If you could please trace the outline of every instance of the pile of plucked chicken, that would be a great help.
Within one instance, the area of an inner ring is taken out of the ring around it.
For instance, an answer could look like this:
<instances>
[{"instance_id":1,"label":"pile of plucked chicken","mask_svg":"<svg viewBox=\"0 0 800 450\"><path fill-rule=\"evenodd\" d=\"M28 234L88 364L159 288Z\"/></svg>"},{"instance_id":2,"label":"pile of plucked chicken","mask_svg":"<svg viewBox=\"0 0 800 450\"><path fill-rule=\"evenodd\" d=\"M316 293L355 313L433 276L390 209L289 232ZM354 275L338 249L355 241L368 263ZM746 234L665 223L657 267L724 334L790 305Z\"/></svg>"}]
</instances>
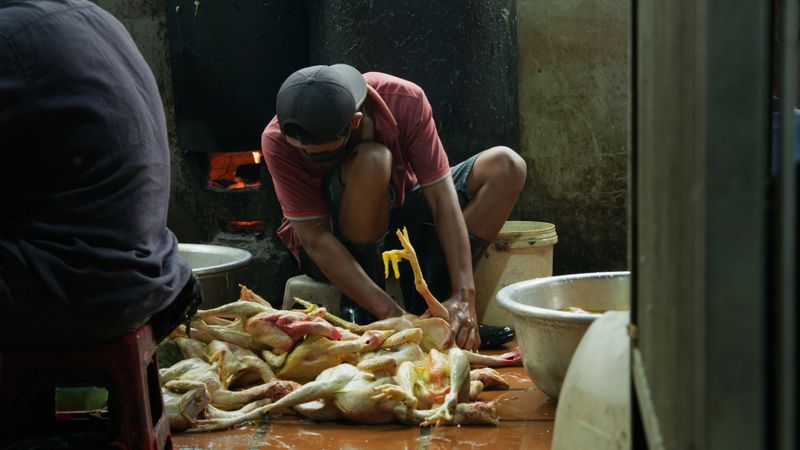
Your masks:
<instances>
[{"instance_id":1,"label":"pile of plucked chicken","mask_svg":"<svg viewBox=\"0 0 800 450\"><path fill-rule=\"evenodd\" d=\"M520 365L519 349L495 357L443 346L449 330L447 310L431 295L421 274L415 252L404 229L397 233L404 248L384 253L387 275L390 261L397 277L397 263L404 259L410 261L415 277L415 286L425 299L429 309L423 317L409 315L377 321L363 326L350 323L303 299L295 299L304 309L278 310L246 287L241 287L240 300L212 309L199 311L188 327L180 326L166 343L180 348L180 360L160 370L162 391L172 431L206 431L219 430L281 414L292 414L318 421L346 420L362 424L401 423L424 426L433 425L498 424L494 403L476 401L483 389L507 389L508 385L493 367Z\"/></svg>"}]
</instances>

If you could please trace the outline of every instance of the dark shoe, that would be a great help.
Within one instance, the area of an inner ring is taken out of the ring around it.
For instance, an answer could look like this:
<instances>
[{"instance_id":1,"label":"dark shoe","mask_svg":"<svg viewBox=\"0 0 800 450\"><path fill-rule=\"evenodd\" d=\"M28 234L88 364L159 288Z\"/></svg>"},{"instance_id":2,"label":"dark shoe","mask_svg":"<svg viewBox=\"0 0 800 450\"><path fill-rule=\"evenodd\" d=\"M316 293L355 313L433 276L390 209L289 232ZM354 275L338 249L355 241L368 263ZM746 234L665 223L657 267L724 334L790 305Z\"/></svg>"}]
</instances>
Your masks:
<instances>
[{"instance_id":1,"label":"dark shoe","mask_svg":"<svg viewBox=\"0 0 800 450\"><path fill-rule=\"evenodd\" d=\"M511 341L515 338L515 333L513 329L509 327L497 327L481 324L479 327L479 334L481 341L480 349L488 349L499 348L504 344Z\"/></svg>"}]
</instances>

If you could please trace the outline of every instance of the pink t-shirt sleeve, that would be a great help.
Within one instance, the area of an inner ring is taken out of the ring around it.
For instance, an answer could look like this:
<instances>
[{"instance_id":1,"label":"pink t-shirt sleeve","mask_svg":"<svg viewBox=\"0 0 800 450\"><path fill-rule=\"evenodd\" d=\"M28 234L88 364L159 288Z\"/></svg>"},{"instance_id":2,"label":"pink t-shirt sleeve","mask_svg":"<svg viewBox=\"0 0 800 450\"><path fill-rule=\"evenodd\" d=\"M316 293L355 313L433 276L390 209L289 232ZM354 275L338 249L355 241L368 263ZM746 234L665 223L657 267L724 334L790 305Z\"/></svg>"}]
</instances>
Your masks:
<instances>
[{"instance_id":1,"label":"pink t-shirt sleeve","mask_svg":"<svg viewBox=\"0 0 800 450\"><path fill-rule=\"evenodd\" d=\"M432 109L429 102L421 88L415 86L418 91L418 95L414 96L412 101L405 102L404 108L409 109L402 115L410 118L406 121L400 120L401 134L401 145L405 148L408 161L417 177L420 185L425 186L436 183L448 175L450 168L448 159L438 134L432 114Z\"/></svg>"}]
</instances>

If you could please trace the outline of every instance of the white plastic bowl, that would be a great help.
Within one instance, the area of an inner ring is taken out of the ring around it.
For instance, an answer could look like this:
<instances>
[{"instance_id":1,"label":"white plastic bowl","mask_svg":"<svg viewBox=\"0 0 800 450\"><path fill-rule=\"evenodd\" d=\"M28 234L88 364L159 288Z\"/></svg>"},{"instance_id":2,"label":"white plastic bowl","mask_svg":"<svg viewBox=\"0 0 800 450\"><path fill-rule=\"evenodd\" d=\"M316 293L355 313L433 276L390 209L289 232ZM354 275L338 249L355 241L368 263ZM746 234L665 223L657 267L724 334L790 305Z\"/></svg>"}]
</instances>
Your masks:
<instances>
[{"instance_id":1,"label":"white plastic bowl","mask_svg":"<svg viewBox=\"0 0 800 450\"><path fill-rule=\"evenodd\" d=\"M498 304L512 315L517 338L525 368L535 384L550 397L557 398L574 352L587 329L600 314L564 311L569 307L576 307L587 311L630 310L630 272L599 272L548 277L514 283L501 289L497 294Z\"/></svg>"},{"instance_id":2,"label":"white plastic bowl","mask_svg":"<svg viewBox=\"0 0 800 450\"><path fill-rule=\"evenodd\" d=\"M216 245L178 243L180 257L186 261L199 280L203 289L204 299L201 309L208 309L237 300L239 295L238 276L246 269L252 258L251 253L242 249Z\"/></svg>"}]
</instances>

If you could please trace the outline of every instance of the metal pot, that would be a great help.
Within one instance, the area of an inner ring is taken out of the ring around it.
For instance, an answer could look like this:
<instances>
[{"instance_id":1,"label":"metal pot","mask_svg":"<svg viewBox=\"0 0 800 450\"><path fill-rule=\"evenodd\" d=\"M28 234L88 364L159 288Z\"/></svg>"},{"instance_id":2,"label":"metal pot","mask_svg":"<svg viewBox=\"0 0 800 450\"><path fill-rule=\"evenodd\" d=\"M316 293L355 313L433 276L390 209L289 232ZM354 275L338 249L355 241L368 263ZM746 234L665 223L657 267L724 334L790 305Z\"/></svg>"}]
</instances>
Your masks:
<instances>
[{"instance_id":1,"label":"metal pot","mask_svg":"<svg viewBox=\"0 0 800 450\"><path fill-rule=\"evenodd\" d=\"M630 272L599 272L548 277L514 283L501 289L497 294L497 303L511 313L524 365L529 375L536 385L550 397L557 398L572 357L581 339L589 326L603 311L612 310L630 310ZM564 311L571 306L590 312L576 312Z\"/></svg>"},{"instance_id":2,"label":"metal pot","mask_svg":"<svg viewBox=\"0 0 800 450\"><path fill-rule=\"evenodd\" d=\"M239 296L239 281L238 276L249 264L252 258L251 253L242 249L224 246L200 244L189 244L179 243L179 254L190 266L194 274L198 276L203 290L204 300L200 307L202 309L210 309L237 300Z\"/></svg>"}]
</instances>

